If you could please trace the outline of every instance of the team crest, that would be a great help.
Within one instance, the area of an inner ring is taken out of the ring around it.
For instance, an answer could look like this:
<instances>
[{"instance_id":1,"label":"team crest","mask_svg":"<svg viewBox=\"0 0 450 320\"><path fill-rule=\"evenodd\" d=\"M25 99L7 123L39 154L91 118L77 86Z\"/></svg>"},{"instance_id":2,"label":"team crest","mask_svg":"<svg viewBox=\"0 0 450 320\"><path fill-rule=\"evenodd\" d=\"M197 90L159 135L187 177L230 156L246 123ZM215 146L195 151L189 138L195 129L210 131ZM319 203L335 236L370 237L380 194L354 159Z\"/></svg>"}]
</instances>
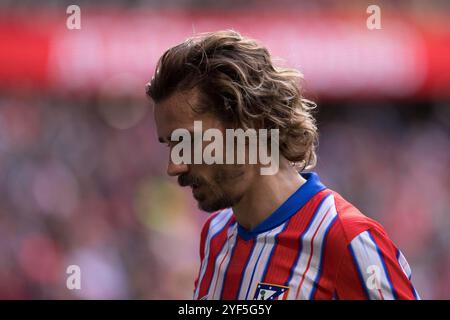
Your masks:
<instances>
[{"instance_id":1,"label":"team crest","mask_svg":"<svg viewBox=\"0 0 450 320\"><path fill-rule=\"evenodd\" d=\"M253 300L286 300L288 295L289 289L289 287L271 284L265 283L258 283L256 291Z\"/></svg>"}]
</instances>

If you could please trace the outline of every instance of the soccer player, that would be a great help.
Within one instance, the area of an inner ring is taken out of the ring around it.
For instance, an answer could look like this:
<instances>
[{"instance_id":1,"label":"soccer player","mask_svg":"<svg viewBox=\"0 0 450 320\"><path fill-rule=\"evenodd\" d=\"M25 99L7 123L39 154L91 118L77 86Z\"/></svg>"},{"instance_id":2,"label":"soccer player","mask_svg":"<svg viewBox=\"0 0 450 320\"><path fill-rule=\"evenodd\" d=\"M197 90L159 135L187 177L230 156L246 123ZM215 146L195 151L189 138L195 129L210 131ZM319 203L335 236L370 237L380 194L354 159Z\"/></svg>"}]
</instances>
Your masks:
<instances>
[{"instance_id":1,"label":"soccer player","mask_svg":"<svg viewBox=\"0 0 450 320\"><path fill-rule=\"evenodd\" d=\"M390 239L381 225L363 214L337 193L323 185L315 172L302 173L314 167L316 160L317 129L311 111L316 105L303 97L300 85L301 76L298 71L274 66L268 50L256 42L233 31L219 31L193 37L165 52L158 62L154 76L146 88L147 95L155 102L154 114L159 140L173 149L178 144L171 134L177 129L185 129L193 134L194 121L201 121L203 130L214 128L224 133L227 128L279 129L279 142L271 145L279 148L279 168L275 174L265 175L260 173L261 163L227 164L195 164L170 160L167 171L170 176L177 176L180 186L190 186L200 208L213 213L206 222L201 233L200 256L201 262L194 290L194 299L415 299L419 297L411 281L411 270L404 256ZM231 151L224 147L224 154ZM203 142L202 149L209 145Z\"/></svg>"}]
</instances>

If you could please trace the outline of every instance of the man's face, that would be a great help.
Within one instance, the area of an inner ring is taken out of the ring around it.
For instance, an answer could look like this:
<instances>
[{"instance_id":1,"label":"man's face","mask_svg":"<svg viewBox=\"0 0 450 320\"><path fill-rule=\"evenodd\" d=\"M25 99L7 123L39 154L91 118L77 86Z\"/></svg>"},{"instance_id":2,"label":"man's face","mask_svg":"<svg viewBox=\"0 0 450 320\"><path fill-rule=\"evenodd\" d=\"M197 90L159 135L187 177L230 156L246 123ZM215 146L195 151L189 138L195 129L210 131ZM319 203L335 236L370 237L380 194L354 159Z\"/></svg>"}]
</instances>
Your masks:
<instances>
[{"instance_id":1,"label":"man's face","mask_svg":"<svg viewBox=\"0 0 450 320\"><path fill-rule=\"evenodd\" d=\"M254 167L246 164L242 165L232 164L214 164L208 165L202 162L202 164L175 164L169 154L169 161L167 171L168 175L178 177L178 183L182 186L191 186L194 197L198 202L200 208L205 211L212 212L225 208L230 207L238 203L241 199L253 180L256 171ZM177 129L187 129L191 134L191 140L194 140L194 121L201 121L203 131L212 128L218 129L222 132L222 136L225 137L225 126L221 121L211 114L196 114L192 109L198 102L198 91L194 89L190 91L182 93L175 93L155 106L154 114L159 140L169 146L171 151L174 146L179 142L171 140L172 132ZM202 146L203 150L210 142L203 142ZM223 149L224 158L226 153ZM222 145L225 146L225 140Z\"/></svg>"}]
</instances>

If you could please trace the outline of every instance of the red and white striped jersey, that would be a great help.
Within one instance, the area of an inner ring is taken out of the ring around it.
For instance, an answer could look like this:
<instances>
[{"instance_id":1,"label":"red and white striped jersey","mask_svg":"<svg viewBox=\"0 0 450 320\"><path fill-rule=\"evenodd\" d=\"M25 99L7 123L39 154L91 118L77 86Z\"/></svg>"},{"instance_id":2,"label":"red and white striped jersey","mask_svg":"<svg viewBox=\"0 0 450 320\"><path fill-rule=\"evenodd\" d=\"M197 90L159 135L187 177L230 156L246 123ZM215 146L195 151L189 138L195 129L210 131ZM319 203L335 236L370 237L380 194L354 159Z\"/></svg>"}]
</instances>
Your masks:
<instances>
[{"instance_id":1,"label":"red and white striped jersey","mask_svg":"<svg viewBox=\"0 0 450 320\"><path fill-rule=\"evenodd\" d=\"M195 283L194 299L264 299L268 300L283 299L420 299L411 281L411 270L404 256L389 238L380 224L365 216L337 193L327 188L320 182L317 173L301 174L307 181L278 208L273 214L251 231L242 228L235 219L231 208L212 214L204 225L201 235L200 253L201 263L197 279Z\"/></svg>"}]
</instances>

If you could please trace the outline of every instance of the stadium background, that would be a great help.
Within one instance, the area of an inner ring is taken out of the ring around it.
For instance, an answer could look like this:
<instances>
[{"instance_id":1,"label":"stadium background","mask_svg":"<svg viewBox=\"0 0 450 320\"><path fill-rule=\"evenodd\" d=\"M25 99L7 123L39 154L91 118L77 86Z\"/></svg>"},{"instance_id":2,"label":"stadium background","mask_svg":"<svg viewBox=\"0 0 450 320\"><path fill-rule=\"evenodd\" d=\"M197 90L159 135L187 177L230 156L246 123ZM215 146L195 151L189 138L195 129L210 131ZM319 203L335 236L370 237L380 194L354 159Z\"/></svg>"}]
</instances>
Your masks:
<instances>
[{"instance_id":1,"label":"stadium background","mask_svg":"<svg viewBox=\"0 0 450 320\"><path fill-rule=\"evenodd\" d=\"M0 299L167 299L190 298L198 264L198 246L200 227L208 215L197 210L189 191L178 187L175 180L164 176L169 152L157 143L150 105L144 95L144 85L152 75L157 58L168 48L194 33L231 28L258 39L287 65L299 68L306 76L306 96L319 103L317 117L321 136L317 171L324 182L350 200L366 214L382 223L406 256L413 270L413 282L424 299L450 299L450 129L450 4L445 1L236 1L215 0L125 1L68 2L48 1L1 1L0 9ZM82 290L67 290L66 285L66 267L73 264L80 265L82 273ZM367 30L367 7L372 4L380 5L382 30ZM81 7L81 30L68 30L66 9L72 3Z\"/></svg>"}]
</instances>

